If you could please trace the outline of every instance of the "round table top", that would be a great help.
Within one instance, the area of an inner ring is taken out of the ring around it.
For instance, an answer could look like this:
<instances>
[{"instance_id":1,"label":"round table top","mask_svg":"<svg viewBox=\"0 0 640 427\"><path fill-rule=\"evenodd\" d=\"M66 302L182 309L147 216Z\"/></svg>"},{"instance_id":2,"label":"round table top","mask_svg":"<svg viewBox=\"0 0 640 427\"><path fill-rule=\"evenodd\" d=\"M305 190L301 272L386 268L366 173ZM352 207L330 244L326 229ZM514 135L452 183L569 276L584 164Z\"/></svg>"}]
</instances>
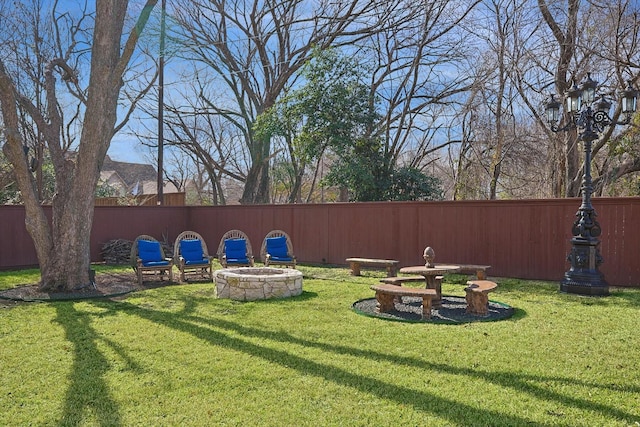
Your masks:
<instances>
[{"instance_id":1,"label":"round table top","mask_svg":"<svg viewBox=\"0 0 640 427\"><path fill-rule=\"evenodd\" d=\"M453 273L460 270L461 266L455 265L435 264L435 267L427 267L423 265L417 266L402 267L399 271L406 274L431 275L441 275L447 273Z\"/></svg>"}]
</instances>

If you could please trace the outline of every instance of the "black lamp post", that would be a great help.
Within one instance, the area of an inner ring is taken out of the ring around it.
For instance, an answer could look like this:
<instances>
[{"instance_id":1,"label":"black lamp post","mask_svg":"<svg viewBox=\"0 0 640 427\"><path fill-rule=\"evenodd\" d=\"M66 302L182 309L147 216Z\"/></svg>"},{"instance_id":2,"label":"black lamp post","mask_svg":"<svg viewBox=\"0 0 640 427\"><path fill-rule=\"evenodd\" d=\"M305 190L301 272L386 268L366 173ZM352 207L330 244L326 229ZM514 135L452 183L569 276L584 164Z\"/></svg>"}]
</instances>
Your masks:
<instances>
[{"instance_id":1,"label":"black lamp post","mask_svg":"<svg viewBox=\"0 0 640 427\"><path fill-rule=\"evenodd\" d=\"M593 190L591 172L591 157L592 143L606 127L629 124L636 109L638 92L629 84L622 94L621 108L625 118L622 122L613 121L609 115L611 104L603 96L595 102L597 84L588 73L587 79L579 89L575 84L566 94L566 110L570 115L570 121L564 127L558 127L561 104L552 97L546 105L547 119L553 132L558 132L577 127L580 131L579 138L584 144L585 161L581 188L582 203L576 214L572 230L571 251L567 257L571 264L560 285L561 292L585 295L604 296L609 294L609 287L598 267L603 261L599 249L601 229L596 219L596 213L591 204L591 197Z\"/></svg>"}]
</instances>

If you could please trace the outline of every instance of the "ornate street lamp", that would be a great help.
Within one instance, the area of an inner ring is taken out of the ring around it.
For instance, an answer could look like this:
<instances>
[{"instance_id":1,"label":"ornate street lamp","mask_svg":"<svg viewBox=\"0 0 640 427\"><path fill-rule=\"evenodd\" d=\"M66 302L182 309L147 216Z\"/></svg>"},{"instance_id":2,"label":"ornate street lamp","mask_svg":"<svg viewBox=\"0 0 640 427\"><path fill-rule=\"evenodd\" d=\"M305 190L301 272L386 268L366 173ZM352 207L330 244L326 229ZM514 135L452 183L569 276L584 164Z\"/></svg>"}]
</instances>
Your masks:
<instances>
[{"instance_id":1,"label":"ornate street lamp","mask_svg":"<svg viewBox=\"0 0 640 427\"><path fill-rule=\"evenodd\" d=\"M571 251L567 257L571 264L560 285L560 292L588 295L601 296L610 294L608 285L598 267L603 261L599 249L601 229L590 200L593 190L591 172L591 156L592 144L607 127L629 124L636 110L638 92L629 84L622 94L621 107L625 119L621 122L613 121L609 114L611 103L603 96L596 102L597 84L588 73L587 79L579 89L575 84L565 95L565 107L570 116L570 121L564 127L558 127L561 104L552 97L546 104L546 115L552 131L557 132L579 128L579 138L584 144L585 161L581 188L582 203L576 214L576 219L572 227Z\"/></svg>"}]
</instances>

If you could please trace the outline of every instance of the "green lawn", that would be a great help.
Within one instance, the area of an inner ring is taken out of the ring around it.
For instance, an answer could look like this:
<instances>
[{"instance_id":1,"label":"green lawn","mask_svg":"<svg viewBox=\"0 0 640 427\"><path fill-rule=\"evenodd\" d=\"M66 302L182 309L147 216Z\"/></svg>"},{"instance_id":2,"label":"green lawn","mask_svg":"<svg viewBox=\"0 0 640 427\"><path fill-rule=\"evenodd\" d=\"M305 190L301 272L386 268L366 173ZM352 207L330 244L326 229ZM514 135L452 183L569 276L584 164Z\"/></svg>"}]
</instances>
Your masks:
<instances>
[{"instance_id":1,"label":"green lawn","mask_svg":"<svg viewBox=\"0 0 640 427\"><path fill-rule=\"evenodd\" d=\"M393 426L640 426L640 289L613 289L610 298L590 298L558 293L557 284L497 278L499 289L490 298L516 307L515 315L508 320L452 325L394 322L359 315L350 309L353 301L374 296L368 285L376 283L383 273L363 271L364 277L351 278L347 269L300 266L305 275L303 295L289 299L241 303L215 299L213 284L175 285L131 294L121 301L93 300L19 304L0 309L0 425L104 426ZM0 290L37 280L38 271L0 273ZM460 276L446 276L443 293L463 296Z\"/></svg>"}]
</instances>

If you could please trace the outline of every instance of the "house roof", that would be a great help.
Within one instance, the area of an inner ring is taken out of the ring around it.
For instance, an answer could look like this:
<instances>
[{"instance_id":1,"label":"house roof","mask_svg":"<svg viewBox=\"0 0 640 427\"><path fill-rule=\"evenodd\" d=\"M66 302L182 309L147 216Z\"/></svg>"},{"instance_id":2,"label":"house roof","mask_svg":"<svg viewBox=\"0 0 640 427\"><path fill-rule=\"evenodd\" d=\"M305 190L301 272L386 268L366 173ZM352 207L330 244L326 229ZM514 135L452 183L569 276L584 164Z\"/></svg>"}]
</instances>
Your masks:
<instances>
[{"instance_id":1,"label":"house roof","mask_svg":"<svg viewBox=\"0 0 640 427\"><path fill-rule=\"evenodd\" d=\"M109 171L101 171L100 174L100 181L108 182L112 184L117 183L121 185L122 187L126 187L124 181L117 172L112 170L107 170Z\"/></svg>"},{"instance_id":2,"label":"house roof","mask_svg":"<svg viewBox=\"0 0 640 427\"><path fill-rule=\"evenodd\" d=\"M106 155L101 172L100 178L106 181L110 180L117 180L125 186L125 190L136 195L148 195L157 193L157 174L156 170L152 165L114 161ZM171 182L164 182L163 193L176 193L181 192Z\"/></svg>"},{"instance_id":3,"label":"house roof","mask_svg":"<svg viewBox=\"0 0 640 427\"><path fill-rule=\"evenodd\" d=\"M139 194L157 194L157 182L153 181L143 181L142 184L142 189L138 188ZM165 193L178 193L179 191L173 183L168 182L164 182L163 191Z\"/></svg>"},{"instance_id":4,"label":"house roof","mask_svg":"<svg viewBox=\"0 0 640 427\"><path fill-rule=\"evenodd\" d=\"M157 181L157 174L156 170L152 165L114 161L107 155L103 163L102 169L102 173L112 171L116 172L130 190L139 182L153 181Z\"/></svg>"}]
</instances>

